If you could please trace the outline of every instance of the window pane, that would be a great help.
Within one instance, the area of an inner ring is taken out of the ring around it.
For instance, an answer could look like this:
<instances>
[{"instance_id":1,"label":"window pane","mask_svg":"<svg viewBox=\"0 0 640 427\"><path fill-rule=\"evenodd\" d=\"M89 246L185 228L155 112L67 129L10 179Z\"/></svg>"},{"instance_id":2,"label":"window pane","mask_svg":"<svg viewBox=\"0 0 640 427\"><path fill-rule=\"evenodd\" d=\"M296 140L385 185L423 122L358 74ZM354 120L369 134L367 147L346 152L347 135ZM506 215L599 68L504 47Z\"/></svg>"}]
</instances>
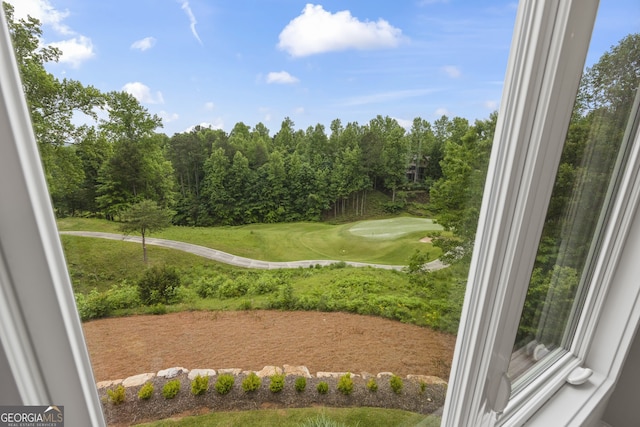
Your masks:
<instances>
[{"instance_id":1,"label":"window pane","mask_svg":"<svg viewBox=\"0 0 640 427\"><path fill-rule=\"evenodd\" d=\"M611 201L617 189L619 176L624 167L629 150L628 129L637 113L634 104L639 81L640 35L632 33L621 40L584 73L577 96L543 230L515 343L509 370L512 379L519 378L532 366L539 362L549 362L565 352L570 346L590 283L594 262L598 254L604 228L611 208Z\"/></svg>"}]
</instances>

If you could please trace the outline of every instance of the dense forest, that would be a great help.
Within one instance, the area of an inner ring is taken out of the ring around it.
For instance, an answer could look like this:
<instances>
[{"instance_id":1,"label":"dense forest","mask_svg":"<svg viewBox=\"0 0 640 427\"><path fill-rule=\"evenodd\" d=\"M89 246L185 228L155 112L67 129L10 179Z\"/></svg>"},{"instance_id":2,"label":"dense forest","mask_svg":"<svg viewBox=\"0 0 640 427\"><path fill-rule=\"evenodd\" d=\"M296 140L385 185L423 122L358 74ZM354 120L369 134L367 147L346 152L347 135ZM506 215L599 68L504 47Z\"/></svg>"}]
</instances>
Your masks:
<instances>
[{"instance_id":1,"label":"dense forest","mask_svg":"<svg viewBox=\"0 0 640 427\"><path fill-rule=\"evenodd\" d=\"M149 113L134 97L124 92L101 93L93 87L68 79L60 81L45 70L45 63L58 59L60 50L39 46L40 26L37 20L14 20L11 7L5 4L26 94L55 210L58 215L95 215L115 219L132 204L148 198L175 212L173 223L181 225L232 225L261 222L317 221L322 218L349 213L356 216L365 214L367 196L372 190L382 191L391 197L386 209L391 211L401 208L405 200L403 190L409 188L432 189L435 204L446 210L452 222L459 221L457 212L468 197L479 200L481 183L452 198L457 190L442 181L444 169L453 167L444 163L464 161L466 170L448 170L460 185L467 179L459 174L472 175L486 169L496 115L472 125L465 119L442 117L433 123L416 117L408 132L392 118L379 115L365 124L343 123L337 117L326 130L321 123L301 131L286 117L274 135L262 122L252 126L237 122L230 132L199 127L170 137L160 132L162 124L158 117ZM92 118L93 125L75 125L78 114Z\"/></svg>"},{"instance_id":2,"label":"dense forest","mask_svg":"<svg viewBox=\"0 0 640 427\"><path fill-rule=\"evenodd\" d=\"M321 123L301 131L286 117L274 134L263 124L237 123L230 132L200 127L170 136L161 133L162 121L150 113L132 96L124 92L102 93L95 88L70 79L59 80L45 70L45 63L59 59L60 50L40 45L41 27L36 19L14 20L12 6L3 3L23 80L23 85L56 215L86 215L117 219L134 204L148 199L173 212L172 220L175 225L209 226L269 222L315 221L347 214L354 217L367 215L367 199L375 190L389 196L384 208L391 213L405 208L407 190L421 190L426 196L430 213L455 236L438 242L445 252L470 256L498 113L472 123L463 118L443 116L432 123L417 116L407 131L394 118L378 115L365 124L333 120L328 130ZM520 331L520 340L535 334L544 317L566 318L575 296L599 217L595 215L605 203L615 166L623 161L628 148L621 146L640 80L640 34L631 34L605 53L583 76L556 179ZM541 305L549 294L554 294L558 313L553 315ZM549 326L546 340L559 343L560 333L557 326ZM93 125L75 125L78 114L92 119ZM464 248L454 253L446 248Z\"/></svg>"}]
</instances>

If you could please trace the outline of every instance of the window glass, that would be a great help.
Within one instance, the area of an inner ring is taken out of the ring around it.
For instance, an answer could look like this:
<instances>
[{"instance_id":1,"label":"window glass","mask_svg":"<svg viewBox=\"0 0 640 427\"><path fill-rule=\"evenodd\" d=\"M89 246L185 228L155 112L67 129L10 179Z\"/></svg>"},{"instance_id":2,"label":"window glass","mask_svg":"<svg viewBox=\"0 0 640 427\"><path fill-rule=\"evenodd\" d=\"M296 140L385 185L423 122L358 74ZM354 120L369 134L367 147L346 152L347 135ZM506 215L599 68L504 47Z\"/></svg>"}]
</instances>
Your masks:
<instances>
[{"instance_id":1,"label":"window glass","mask_svg":"<svg viewBox=\"0 0 640 427\"><path fill-rule=\"evenodd\" d=\"M629 128L637 118L634 103L640 79L640 34L627 34L594 62L587 66L581 81L546 217L509 368L511 379L522 379L519 384L526 383L528 369L539 362L543 364L554 359L566 351L571 345L584 302L591 285L591 277L621 172L630 149ZM608 35L605 25L595 26L593 40L600 44ZM597 18L603 20L611 14L604 4Z\"/></svg>"}]
</instances>

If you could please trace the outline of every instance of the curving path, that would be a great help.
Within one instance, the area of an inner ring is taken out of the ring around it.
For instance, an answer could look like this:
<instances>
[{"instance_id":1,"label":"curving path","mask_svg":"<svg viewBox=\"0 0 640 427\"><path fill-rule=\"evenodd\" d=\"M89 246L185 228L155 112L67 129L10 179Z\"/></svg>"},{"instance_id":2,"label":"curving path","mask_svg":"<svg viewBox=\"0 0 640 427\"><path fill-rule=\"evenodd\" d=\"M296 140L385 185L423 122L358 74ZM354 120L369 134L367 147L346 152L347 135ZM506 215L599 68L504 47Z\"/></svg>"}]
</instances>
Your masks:
<instances>
[{"instance_id":1,"label":"curving path","mask_svg":"<svg viewBox=\"0 0 640 427\"><path fill-rule=\"evenodd\" d=\"M145 238L146 244L164 247L179 250L220 262L244 268L265 269L307 268L312 266L319 265L325 266L340 262L335 260L307 260L283 262L272 262L252 259L238 256L221 251L193 244L171 240L147 237ZM140 243L142 241L141 237L111 233L83 231L61 231L60 234L115 240ZM402 270L405 266L366 263L345 261L345 264L356 267L371 267L392 270ZM439 259L426 264L425 267L428 271L432 271L447 267Z\"/></svg>"}]
</instances>

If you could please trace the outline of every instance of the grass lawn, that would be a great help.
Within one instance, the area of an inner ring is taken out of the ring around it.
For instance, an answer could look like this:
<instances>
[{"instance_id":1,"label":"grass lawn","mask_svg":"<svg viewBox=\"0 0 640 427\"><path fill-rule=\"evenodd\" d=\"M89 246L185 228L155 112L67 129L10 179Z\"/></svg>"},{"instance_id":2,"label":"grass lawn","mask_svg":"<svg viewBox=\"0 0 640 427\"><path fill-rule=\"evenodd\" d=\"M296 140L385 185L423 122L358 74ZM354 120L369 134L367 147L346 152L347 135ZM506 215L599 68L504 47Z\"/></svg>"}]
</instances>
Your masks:
<instances>
[{"instance_id":1,"label":"grass lawn","mask_svg":"<svg viewBox=\"0 0 640 427\"><path fill-rule=\"evenodd\" d=\"M430 260L440 256L440 252L428 243L421 243L420 239L430 232L440 230L440 226L427 219L404 217L390 219L367 221L336 225L321 223L299 223L259 224L231 227L172 227L151 236L192 243L220 250L244 257L268 261L282 261L326 259L399 265L407 264L409 257L417 250L428 251ZM98 231L119 233L118 223L103 220L79 218L65 218L58 221L59 230L73 230Z\"/></svg>"},{"instance_id":2,"label":"grass lawn","mask_svg":"<svg viewBox=\"0 0 640 427\"><path fill-rule=\"evenodd\" d=\"M251 426L298 427L308 420L323 417L339 424L317 424L321 425L382 427L397 426L412 426L435 427L440 425L440 417L426 416L405 411L374 408L303 408L301 409L244 411L240 412L220 412L197 416L187 417L177 420L166 420L140 425L147 427L187 427L214 426L218 427Z\"/></svg>"}]
</instances>

